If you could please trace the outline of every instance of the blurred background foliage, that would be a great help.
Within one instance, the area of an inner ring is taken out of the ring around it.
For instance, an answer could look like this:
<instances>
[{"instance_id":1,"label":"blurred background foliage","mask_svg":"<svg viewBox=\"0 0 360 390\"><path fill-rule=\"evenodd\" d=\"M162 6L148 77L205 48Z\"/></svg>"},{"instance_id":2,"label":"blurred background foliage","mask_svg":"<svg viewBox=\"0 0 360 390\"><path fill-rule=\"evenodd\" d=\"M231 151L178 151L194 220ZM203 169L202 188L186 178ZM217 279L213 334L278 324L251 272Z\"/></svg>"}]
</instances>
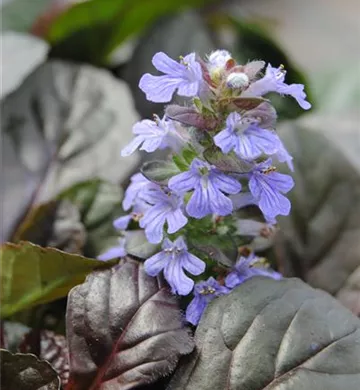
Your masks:
<instances>
[{"instance_id":1,"label":"blurred background foliage","mask_svg":"<svg viewBox=\"0 0 360 390\"><path fill-rule=\"evenodd\" d=\"M279 130L295 159L296 190L292 193L293 211L289 219L279 221L284 228L276 240L275 250L270 256L285 275L296 276L335 295L356 314L360 315L360 159L359 101L360 95L359 27L355 16L360 9L357 0L331 1L242 0L234 1L206 0L2 0L2 153L3 163L1 175L2 222L1 240L14 243L2 247L2 302L8 309L2 316L38 329L47 328L64 333L64 300L48 301L66 295L70 288L81 281L93 265L79 255L92 259L118 238L111 221L121 214L121 197L129 177L148 156L139 154L123 160L119 150L130 141L132 123L156 113L163 113L164 107L146 101L137 84L142 74L154 71L150 60L157 51L164 51L174 58L192 51L204 55L217 48L227 48L240 63L255 58L286 67L288 83L303 83L313 106L311 113L304 116L292 99L278 98L275 102L279 115ZM38 245L59 248L66 254L49 257L49 252L17 243L26 240ZM28 281L32 268L40 270L35 276ZM61 272L52 272L57 266L64 267ZM43 289L51 281L53 288Z\"/></svg>"}]
</instances>

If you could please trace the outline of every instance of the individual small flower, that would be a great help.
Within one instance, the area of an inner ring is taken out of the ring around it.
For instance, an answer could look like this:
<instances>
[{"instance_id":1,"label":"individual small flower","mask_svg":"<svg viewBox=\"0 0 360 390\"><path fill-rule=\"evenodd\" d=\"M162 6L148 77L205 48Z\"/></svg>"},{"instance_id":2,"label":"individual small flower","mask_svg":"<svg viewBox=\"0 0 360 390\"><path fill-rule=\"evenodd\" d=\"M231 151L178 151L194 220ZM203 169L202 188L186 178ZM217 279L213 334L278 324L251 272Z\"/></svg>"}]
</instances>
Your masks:
<instances>
[{"instance_id":1,"label":"individual small flower","mask_svg":"<svg viewBox=\"0 0 360 390\"><path fill-rule=\"evenodd\" d=\"M202 281L196 284L194 288L194 297L188 306L186 312L186 320L194 325L197 325L203 313L209 302L213 300L216 297L229 293L231 291L227 287L221 286L212 276L206 281Z\"/></svg>"},{"instance_id":2,"label":"individual small flower","mask_svg":"<svg viewBox=\"0 0 360 390\"><path fill-rule=\"evenodd\" d=\"M271 159L268 160L257 165L250 175L249 188L259 207L269 222L274 222L273 219L278 215L288 215L291 207L290 201L282 194L289 192L294 186L294 182L291 176L276 172L274 167L271 166Z\"/></svg>"},{"instance_id":3,"label":"individual small flower","mask_svg":"<svg viewBox=\"0 0 360 390\"><path fill-rule=\"evenodd\" d=\"M241 191L241 184L234 178L222 172L213 166L202 160L195 158L191 163L189 171L178 174L170 179L168 185L170 189L178 193L183 193L191 190L195 190L186 206L186 210L189 215L198 219L202 218L210 214L215 214L223 216L231 214L233 210L233 206L231 200L224 194L235 194Z\"/></svg>"},{"instance_id":4,"label":"individual small flower","mask_svg":"<svg viewBox=\"0 0 360 390\"><path fill-rule=\"evenodd\" d=\"M190 293L194 285L194 281L187 276L184 271L185 270L193 275L199 275L205 271L205 264L202 260L188 252L184 238L180 236L173 242L166 237L162 245L162 251L154 255L145 261L144 265L146 273L152 276L157 276L163 269L164 273L164 276L171 288L173 293L176 293L180 295L186 295Z\"/></svg>"},{"instance_id":5,"label":"individual small flower","mask_svg":"<svg viewBox=\"0 0 360 390\"><path fill-rule=\"evenodd\" d=\"M123 237L118 239L119 244L115 246L110 248L105 252L97 257L97 259L103 261L107 261L116 258L121 258L126 256L127 254L125 247L125 237L124 239Z\"/></svg>"},{"instance_id":6,"label":"individual small flower","mask_svg":"<svg viewBox=\"0 0 360 390\"><path fill-rule=\"evenodd\" d=\"M233 288L239 285L245 281L255 276L264 276L272 278L278 280L282 278L281 274L269 268L267 264L263 258L256 257L253 253L246 257L241 256L235 265L233 271L229 273L225 280L225 285L229 288Z\"/></svg>"},{"instance_id":7,"label":"individual small flower","mask_svg":"<svg viewBox=\"0 0 360 390\"><path fill-rule=\"evenodd\" d=\"M179 151L184 141L181 138L177 132L172 121L165 118L161 119L156 115L154 115L154 121L146 119L135 124L133 128L133 132L136 136L121 152L121 156L130 156L136 149L144 150L149 153L153 152L158 149L162 150L168 147L176 151Z\"/></svg>"},{"instance_id":8,"label":"individual small flower","mask_svg":"<svg viewBox=\"0 0 360 390\"><path fill-rule=\"evenodd\" d=\"M229 88L234 88L232 89L248 87L249 83L249 78L245 73L241 72L236 72L229 74L226 80L226 83Z\"/></svg>"},{"instance_id":9,"label":"individual small flower","mask_svg":"<svg viewBox=\"0 0 360 390\"><path fill-rule=\"evenodd\" d=\"M214 143L221 149L223 153L229 153L232 149L241 159L251 160L256 158L263 154L271 155L277 152L279 148L278 135L270 130L264 129L257 126L254 122L255 121L248 118L242 118L240 114L235 112L229 114L226 120L226 127L214 137Z\"/></svg>"},{"instance_id":10,"label":"individual small flower","mask_svg":"<svg viewBox=\"0 0 360 390\"><path fill-rule=\"evenodd\" d=\"M137 173L132 176L130 180L131 182L127 188L125 192L124 198L122 204L124 210L127 211L132 207L137 206L141 207L141 205L145 207L144 202L141 197L141 194L150 189L157 188L161 188L156 184L149 180L141 173Z\"/></svg>"},{"instance_id":11,"label":"individual small flower","mask_svg":"<svg viewBox=\"0 0 360 390\"><path fill-rule=\"evenodd\" d=\"M180 60L180 63L172 59L162 52L159 52L153 56L152 62L156 69L164 73L165 74L157 77L147 73L141 77L139 84L140 89L145 93L148 100L154 102L170 102L175 91L177 89L180 96L192 97L196 95L203 80L201 66L195 59L195 53L191 53Z\"/></svg>"},{"instance_id":12,"label":"individual small flower","mask_svg":"<svg viewBox=\"0 0 360 390\"><path fill-rule=\"evenodd\" d=\"M140 227L145 229L145 234L149 242L156 244L161 242L163 238L163 232L165 223L167 223L167 231L169 234L173 234L185 226L188 220L182 211L183 201L182 197L177 195L172 192L158 188L144 192L143 199L152 206L144 212L144 216L140 220Z\"/></svg>"},{"instance_id":13,"label":"individual small flower","mask_svg":"<svg viewBox=\"0 0 360 390\"><path fill-rule=\"evenodd\" d=\"M311 108L311 104L306 101L306 95L304 91L304 85L300 84L291 84L289 85L284 82L285 78L286 72L282 66L275 68L268 64L264 77L252 83L249 87L245 92L244 96L261 96L266 94L270 92L276 92L283 95L291 95L305 111Z\"/></svg>"}]
</instances>

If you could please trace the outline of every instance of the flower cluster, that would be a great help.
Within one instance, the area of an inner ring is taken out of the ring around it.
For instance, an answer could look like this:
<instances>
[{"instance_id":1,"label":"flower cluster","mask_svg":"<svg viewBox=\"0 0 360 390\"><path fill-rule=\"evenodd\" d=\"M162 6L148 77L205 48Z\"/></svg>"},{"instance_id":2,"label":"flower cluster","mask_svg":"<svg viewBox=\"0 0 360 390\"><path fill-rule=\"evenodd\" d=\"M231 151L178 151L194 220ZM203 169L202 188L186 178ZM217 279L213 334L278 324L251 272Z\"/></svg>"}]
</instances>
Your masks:
<instances>
[{"instance_id":1,"label":"flower cluster","mask_svg":"<svg viewBox=\"0 0 360 390\"><path fill-rule=\"evenodd\" d=\"M169 161L146 163L141 172L134 175L125 193L123 207L129 214L120 217L114 221L114 227L121 231L137 228L143 229L147 241L157 247L158 251L147 258L144 264L146 272L153 277L163 273L173 292L180 295L194 294L186 312L186 319L196 326L207 303L216 297L227 293L247 279L259 275L280 279L281 275L269 268L266 260L255 255L257 238L270 236L278 215L289 215L291 205L286 195L294 185L292 177L278 172L274 163L285 163L293 170L292 158L275 131L276 111L266 96L270 91L293 97L303 109L309 109L303 85L285 83L286 70L281 66L276 68L261 61L253 61L243 65L237 64L228 51L218 50L202 60L194 52L175 61L162 52L154 55L152 63L162 75L145 74L138 84L150 102L169 103L175 93L191 99L186 106L168 105L163 118L154 115L153 120L145 119L133 126L135 137L131 143L122 150L122 155L127 156L139 149L150 153L160 149L169 149ZM235 252L248 248L250 252L232 260L234 265L231 269L221 260L229 249L231 243L235 243ZM120 239L120 244L98 257L103 260L126 256L126 243ZM264 221L243 219L243 212L249 205L257 206ZM198 275L207 275L208 280L199 280ZM221 268L222 275L215 273L216 266Z\"/></svg>"}]
</instances>

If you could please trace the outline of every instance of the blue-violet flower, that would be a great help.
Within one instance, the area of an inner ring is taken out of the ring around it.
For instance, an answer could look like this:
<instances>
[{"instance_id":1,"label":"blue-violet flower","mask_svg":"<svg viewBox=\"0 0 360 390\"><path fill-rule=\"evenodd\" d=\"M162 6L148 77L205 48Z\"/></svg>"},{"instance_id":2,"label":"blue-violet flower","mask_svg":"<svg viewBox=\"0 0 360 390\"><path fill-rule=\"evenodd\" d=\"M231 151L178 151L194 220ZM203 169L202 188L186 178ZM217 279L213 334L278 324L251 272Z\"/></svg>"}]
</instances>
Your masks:
<instances>
[{"instance_id":1,"label":"blue-violet flower","mask_svg":"<svg viewBox=\"0 0 360 390\"><path fill-rule=\"evenodd\" d=\"M259 207L264 214L268 221L272 221L277 215L288 215L291 207L290 201L282 194L289 192L293 188L294 184L293 178L291 176L279 173L274 170L275 168L271 167L271 159L270 159L257 165L251 173L249 183L249 188Z\"/></svg>"},{"instance_id":2,"label":"blue-violet flower","mask_svg":"<svg viewBox=\"0 0 360 390\"><path fill-rule=\"evenodd\" d=\"M234 178L224 173L202 160L195 158L191 163L189 171L181 173L171 178L168 184L169 188L178 193L183 193L193 189L194 191L185 209L189 215L198 219L202 218L209 214L215 214L223 216L231 214L233 210L233 205L231 201L225 194L235 194L241 191L241 184Z\"/></svg>"},{"instance_id":3,"label":"blue-violet flower","mask_svg":"<svg viewBox=\"0 0 360 390\"><path fill-rule=\"evenodd\" d=\"M203 313L209 302L213 300L215 297L226 294L231 291L229 288L222 286L211 276L207 281L202 281L196 284L194 288L194 298L189 304L186 311L186 320L194 325L197 325Z\"/></svg>"},{"instance_id":4,"label":"blue-violet flower","mask_svg":"<svg viewBox=\"0 0 360 390\"><path fill-rule=\"evenodd\" d=\"M163 237L163 231L165 223L167 222L167 231L169 234L173 234L186 225L188 220L182 211L183 201L183 197L165 189L158 188L149 190L144 192L142 195L145 201L152 206L144 212L144 216L140 220L140 227L145 229L145 234L149 242L154 244L162 242Z\"/></svg>"},{"instance_id":5,"label":"blue-violet flower","mask_svg":"<svg viewBox=\"0 0 360 390\"><path fill-rule=\"evenodd\" d=\"M264 77L252 83L243 95L246 96L261 96L266 94L270 92L276 92L283 95L291 95L305 111L311 108L311 104L304 99L306 99L306 95L304 91L304 85L300 84L293 84L289 85L284 82L285 78L286 72L282 66L275 68L268 64Z\"/></svg>"},{"instance_id":6,"label":"blue-violet flower","mask_svg":"<svg viewBox=\"0 0 360 390\"><path fill-rule=\"evenodd\" d=\"M240 114L234 112L229 114L226 120L226 127L214 137L214 143L221 149L223 153L229 153L232 149L241 158L249 160L255 159L263 153L271 155L277 152L279 148L278 136L273 131L261 128L249 122L249 120L243 120Z\"/></svg>"},{"instance_id":7,"label":"blue-violet flower","mask_svg":"<svg viewBox=\"0 0 360 390\"><path fill-rule=\"evenodd\" d=\"M140 147L140 150L144 150L149 153L153 152L158 149L162 150L168 147L175 151L179 151L184 142L176 131L175 127L172 121L165 118L161 119L156 115L154 115L154 121L146 119L135 124L133 128L133 132L136 136L121 152L121 156L126 156L131 155L134 151Z\"/></svg>"},{"instance_id":8,"label":"blue-violet flower","mask_svg":"<svg viewBox=\"0 0 360 390\"><path fill-rule=\"evenodd\" d=\"M169 102L171 99L176 89L178 89L178 94L181 96L193 97L197 94L203 81L201 65L195 60L195 53L192 53L180 59L180 63L172 59L162 52L159 52L153 56L152 62L156 69L164 73L164 75L158 76L154 76L148 73L142 76L139 83L139 87L146 95L147 100L154 102Z\"/></svg>"},{"instance_id":9,"label":"blue-violet flower","mask_svg":"<svg viewBox=\"0 0 360 390\"><path fill-rule=\"evenodd\" d=\"M256 256L252 253L247 257L240 257L234 267L233 271L228 274L225 280L225 285L229 288L233 288L239 285L245 281L255 276L264 276L272 278L278 280L282 278L281 274L267 267L266 265L264 266L262 259Z\"/></svg>"},{"instance_id":10,"label":"blue-violet flower","mask_svg":"<svg viewBox=\"0 0 360 390\"><path fill-rule=\"evenodd\" d=\"M142 198L141 199L141 194L150 189L161 188L156 184L149 180L141 173L136 173L131 177L130 181L131 181L125 192L124 197L122 204L124 210L127 211L132 207L139 204L144 202Z\"/></svg>"},{"instance_id":11,"label":"blue-violet flower","mask_svg":"<svg viewBox=\"0 0 360 390\"><path fill-rule=\"evenodd\" d=\"M185 274L184 269L193 275L199 275L205 271L205 264L202 260L188 252L186 243L181 235L173 242L166 238L164 240L162 244L162 251L154 255L145 261L144 265L146 273L152 276L157 276L163 269L165 278L171 287L173 293L176 293L182 295L186 295L190 293L194 285L194 281Z\"/></svg>"}]
</instances>

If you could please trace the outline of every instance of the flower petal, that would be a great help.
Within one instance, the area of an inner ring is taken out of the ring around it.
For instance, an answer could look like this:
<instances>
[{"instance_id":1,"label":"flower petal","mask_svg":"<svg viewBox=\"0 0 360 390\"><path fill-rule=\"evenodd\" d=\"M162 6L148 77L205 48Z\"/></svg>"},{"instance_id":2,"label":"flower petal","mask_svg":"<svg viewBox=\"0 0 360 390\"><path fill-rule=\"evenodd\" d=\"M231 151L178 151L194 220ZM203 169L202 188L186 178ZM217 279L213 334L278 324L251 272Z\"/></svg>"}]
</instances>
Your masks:
<instances>
[{"instance_id":1,"label":"flower petal","mask_svg":"<svg viewBox=\"0 0 360 390\"><path fill-rule=\"evenodd\" d=\"M196 175L192 172L191 171L187 171L174 176L170 179L168 183L168 187L172 190L180 194L188 191L193 189L197 186L200 181L200 177Z\"/></svg>"},{"instance_id":2,"label":"flower petal","mask_svg":"<svg viewBox=\"0 0 360 390\"><path fill-rule=\"evenodd\" d=\"M276 188L279 192L285 193L289 192L294 186L294 182L293 178L289 175L283 174L276 172L272 172L267 175L269 179L267 180L271 180L271 185Z\"/></svg>"},{"instance_id":3,"label":"flower petal","mask_svg":"<svg viewBox=\"0 0 360 390\"><path fill-rule=\"evenodd\" d=\"M230 194L236 194L240 192L242 187L239 181L232 177L219 171L215 171L214 173L210 174L210 179L213 185L220 190L225 193Z\"/></svg>"},{"instance_id":4,"label":"flower petal","mask_svg":"<svg viewBox=\"0 0 360 390\"><path fill-rule=\"evenodd\" d=\"M166 75L162 76L155 76L148 74L143 75L139 83L140 88L146 95L147 100L157 103L166 102L170 102L175 91L178 87L181 80Z\"/></svg>"},{"instance_id":5,"label":"flower petal","mask_svg":"<svg viewBox=\"0 0 360 390\"><path fill-rule=\"evenodd\" d=\"M209 182L208 189L208 197L210 204L211 212L219 215L224 216L231 214L233 210L233 205L231 200L220 191L215 188L212 184L213 183Z\"/></svg>"},{"instance_id":6,"label":"flower petal","mask_svg":"<svg viewBox=\"0 0 360 390\"><path fill-rule=\"evenodd\" d=\"M183 268L193 275L198 275L202 274L205 270L206 266L205 262L192 254L188 252L184 252L186 253L181 254L181 260L179 259L181 262Z\"/></svg>"},{"instance_id":7,"label":"flower petal","mask_svg":"<svg viewBox=\"0 0 360 390\"><path fill-rule=\"evenodd\" d=\"M115 229L122 230L126 230L132 218L131 214L130 214L118 218L113 221L113 225Z\"/></svg>"},{"instance_id":8,"label":"flower petal","mask_svg":"<svg viewBox=\"0 0 360 390\"><path fill-rule=\"evenodd\" d=\"M264 153L270 155L276 153L280 146L279 139L277 135L273 132L269 130L264 129L252 126L245 131L252 145L254 146L255 154L254 158Z\"/></svg>"},{"instance_id":9,"label":"flower petal","mask_svg":"<svg viewBox=\"0 0 360 390\"><path fill-rule=\"evenodd\" d=\"M126 157L130 155L135 152L136 148L137 150L138 148L144 140L143 136L137 136L125 147L121 150L121 156Z\"/></svg>"},{"instance_id":10,"label":"flower petal","mask_svg":"<svg viewBox=\"0 0 360 390\"><path fill-rule=\"evenodd\" d=\"M197 93L199 89L199 85L200 85L199 81L195 81L191 83L188 81L184 81L180 83L179 84L178 91L178 95L182 96L191 97L195 96Z\"/></svg>"},{"instance_id":11,"label":"flower petal","mask_svg":"<svg viewBox=\"0 0 360 390\"><path fill-rule=\"evenodd\" d=\"M97 259L103 261L107 261L112 259L119 258L126 256L126 250L121 246L116 246L109 249L105 252L97 257Z\"/></svg>"},{"instance_id":12,"label":"flower petal","mask_svg":"<svg viewBox=\"0 0 360 390\"><path fill-rule=\"evenodd\" d=\"M172 292L181 295L188 295L192 290L194 285L194 281L187 276L184 272L181 267L181 262L171 259L167 264L164 270L164 276L167 281L172 288Z\"/></svg>"},{"instance_id":13,"label":"flower petal","mask_svg":"<svg viewBox=\"0 0 360 390\"><path fill-rule=\"evenodd\" d=\"M229 153L234 147L236 143L236 136L235 134L231 132L226 128L219 133L213 138L214 140L215 145L216 145L221 149L223 153Z\"/></svg>"},{"instance_id":14,"label":"flower petal","mask_svg":"<svg viewBox=\"0 0 360 390\"><path fill-rule=\"evenodd\" d=\"M147 238L150 243L156 244L161 242L163 237L163 229L165 222L166 214L169 210L161 205L156 205L151 207L148 211L146 211L143 217L140 221L140 227L145 228L145 233Z\"/></svg>"},{"instance_id":15,"label":"flower petal","mask_svg":"<svg viewBox=\"0 0 360 390\"><path fill-rule=\"evenodd\" d=\"M195 296L194 298L189 304L186 310L186 320L192 324L197 325L207 305L207 301L201 296Z\"/></svg>"},{"instance_id":16,"label":"flower petal","mask_svg":"<svg viewBox=\"0 0 360 390\"><path fill-rule=\"evenodd\" d=\"M259 207L262 211L265 214L269 217L274 217L279 214L285 216L290 213L291 205L290 201L283 195L279 192L275 192L263 191L262 195L259 202Z\"/></svg>"},{"instance_id":17,"label":"flower petal","mask_svg":"<svg viewBox=\"0 0 360 390\"><path fill-rule=\"evenodd\" d=\"M176 61L171 58L166 54L162 52L158 52L153 56L152 61L153 64L156 69L168 75L174 76L183 77L185 70L186 72L186 67L182 64Z\"/></svg>"},{"instance_id":18,"label":"flower petal","mask_svg":"<svg viewBox=\"0 0 360 390\"><path fill-rule=\"evenodd\" d=\"M143 145L140 148L140 150L144 150L149 153L151 153L158 149L164 149L164 148L160 146L163 144L164 136L158 136L160 137L147 138L149 139L144 139Z\"/></svg>"},{"instance_id":19,"label":"flower petal","mask_svg":"<svg viewBox=\"0 0 360 390\"><path fill-rule=\"evenodd\" d=\"M183 236L180 236L175 240L173 245L177 247L177 248L181 250L182 249L187 251L187 246Z\"/></svg>"},{"instance_id":20,"label":"flower petal","mask_svg":"<svg viewBox=\"0 0 360 390\"><path fill-rule=\"evenodd\" d=\"M152 256L148 259L145 261L144 266L146 273L151 276L157 276L165 267L170 258L165 252L162 251Z\"/></svg>"},{"instance_id":21,"label":"flower petal","mask_svg":"<svg viewBox=\"0 0 360 390\"><path fill-rule=\"evenodd\" d=\"M212 213L209 200L208 193L207 189L205 189L200 185L198 185L192 195L186 207L186 210L189 215L195 218L200 219L207 215Z\"/></svg>"},{"instance_id":22,"label":"flower petal","mask_svg":"<svg viewBox=\"0 0 360 390\"><path fill-rule=\"evenodd\" d=\"M226 287L231 288L231 289L239 285L244 282L247 278L247 276L243 275L241 275L237 272L235 271L228 274L225 280L225 283Z\"/></svg>"},{"instance_id":23,"label":"flower petal","mask_svg":"<svg viewBox=\"0 0 360 390\"><path fill-rule=\"evenodd\" d=\"M171 211L166 215L166 219L168 224L168 233L171 234L175 233L187 224L188 220L180 209L175 209L177 210Z\"/></svg>"}]
</instances>

